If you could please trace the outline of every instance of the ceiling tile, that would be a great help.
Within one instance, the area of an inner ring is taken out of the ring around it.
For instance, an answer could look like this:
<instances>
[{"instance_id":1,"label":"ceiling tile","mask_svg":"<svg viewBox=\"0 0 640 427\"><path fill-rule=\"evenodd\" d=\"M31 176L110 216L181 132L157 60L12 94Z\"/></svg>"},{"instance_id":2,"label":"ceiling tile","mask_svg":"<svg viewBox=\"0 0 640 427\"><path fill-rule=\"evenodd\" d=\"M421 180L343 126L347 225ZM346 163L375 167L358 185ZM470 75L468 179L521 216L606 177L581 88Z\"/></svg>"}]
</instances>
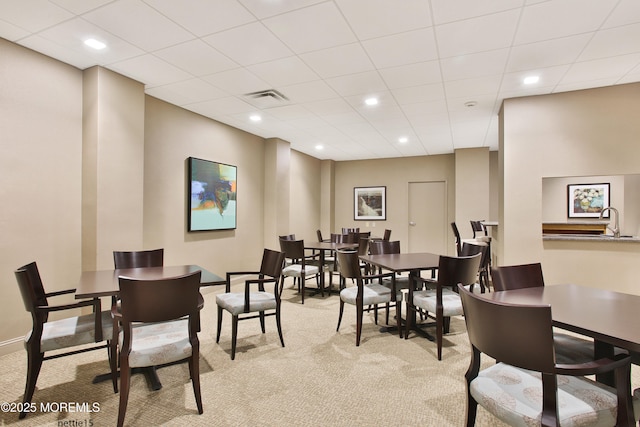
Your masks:
<instances>
[{"instance_id":1,"label":"ceiling tile","mask_svg":"<svg viewBox=\"0 0 640 427\"><path fill-rule=\"evenodd\" d=\"M274 36L262 23L256 22L211 35L203 38L203 40L241 65L249 65L291 56L293 54L290 49Z\"/></svg>"},{"instance_id":2,"label":"ceiling tile","mask_svg":"<svg viewBox=\"0 0 640 427\"><path fill-rule=\"evenodd\" d=\"M235 0L182 0L178 1L172 0L143 0L148 4L173 21L185 28L195 35L201 37L255 21L257 19Z\"/></svg>"},{"instance_id":3,"label":"ceiling tile","mask_svg":"<svg viewBox=\"0 0 640 427\"><path fill-rule=\"evenodd\" d=\"M115 1L85 14L83 18L123 39L127 40L132 44L147 51L153 51L192 39L193 35L146 4L138 0Z\"/></svg>"},{"instance_id":4,"label":"ceiling tile","mask_svg":"<svg viewBox=\"0 0 640 427\"><path fill-rule=\"evenodd\" d=\"M438 83L436 84L432 84L416 86L405 88L392 89L391 92L399 105L403 106L409 104L419 103L445 99L445 93L443 84Z\"/></svg>"},{"instance_id":5,"label":"ceiling tile","mask_svg":"<svg viewBox=\"0 0 640 427\"><path fill-rule=\"evenodd\" d=\"M382 69L379 71L387 86L392 89L416 86L435 83L442 81L442 76L440 68L440 63L437 61L429 61L396 67Z\"/></svg>"},{"instance_id":6,"label":"ceiling tile","mask_svg":"<svg viewBox=\"0 0 640 427\"><path fill-rule=\"evenodd\" d=\"M436 26L435 30L438 43L438 52L441 57L445 58L508 47L512 44L520 12L518 9L504 12Z\"/></svg>"},{"instance_id":7,"label":"ceiling tile","mask_svg":"<svg viewBox=\"0 0 640 427\"><path fill-rule=\"evenodd\" d=\"M228 97L228 94L223 91L200 79L191 79L167 85L150 88L146 89L146 93L150 95L174 104L180 106L205 101L209 99L214 99Z\"/></svg>"},{"instance_id":8,"label":"ceiling tile","mask_svg":"<svg viewBox=\"0 0 640 427\"><path fill-rule=\"evenodd\" d=\"M336 0L338 6L349 22L352 28L360 40L365 40L423 28L431 26L431 15L428 2L423 0L405 0L398 2L391 2L387 0Z\"/></svg>"},{"instance_id":9,"label":"ceiling tile","mask_svg":"<svg viewBox=\"0 0 640 427\"><path fill-rule=\"evenodd\" d=\"M275 1L253 0L239 0L248 10L260 19L276 15L278 15L315 4L323 2L327 0L279 0Z\"/></svg>"},{"instance_id":10,"label":"ceiling tile","mask_svg":"<svg viewBox=\"0 0 640 427\"><path fill-rule=\"evenodd\" d=\"M367 72L327 79L326 81L340 96L347 96L373 93L387 90L387 87L378 72L373 71Z\"/></svg>"},{"instance_id":11,"label":"ceiling tile","mask_svg":"<svg viewBox=\"0 0 640 427\"><path fill-rule=\"evenodd\" d=\"M627 55L577 63L572 65L561 81L560 84L568 84L592 80L607 79L611 78L615 80L616 76L627 73L633 69L640 61L640 53L637 54Z\"/></svg>"},{"instance_id":12,"label":"ceiling tile","mask_svg":"<svg viewBox=\"0 0 640 427\"><path fill-rule=\"evenodd\" d=\"M263 90L270 89L270 85L246 69L241 68L226 71L202 77L205 80L219 88L229 93L236 95L240 95Z\"/></svg>"},{"instance_id":13,"label":"ceiling tile","mask_svg":"<svg viewBox=\"0 0 640 427\"><path fill-rule=\"evenodd\" d=\"M618 1L614 0L564 0L560 1L548 1L527 6L522 13L514 44L523 44L580 34L597 30L603 23Z\"/></svg>"},{"instance_id":14,"label":"ceiling tile","mask_svg":"<svg viewBox=\"0 0 640 427\"><path fill-rule=\"evenodd\" d=\"M265 81L269 83L272 87L276 88L288 85L312 81L319 79L318 75L297 56L292 56L275 60L249 66L246 68L251 72Z\"/></svg>"},{"instance_id":15,"label":"ceiling tile","mask_svg":"<svg viewBox=\"0 0 640 427\"><path fill-rule=\"evenodd\" d=\"M627 25L606 30L598 31L578 58L579 62L587 60L603 58L640 52L640 23Z\"/></svg>"},{"instance_id":16,"label":"ceiling tile","mask_svg":"<svg viewBox=\"0 0 640 427\"><path fill-rule=\"evenodd\" d=\"M322 78L327 78L358 73L368 71L375 70L373 65L359 43L350 44L316 51L300 55L301 59Z\"/></svg>"},{"instance_id":17,"label":"ceiling tile","mask_svg":"<svg viewBox=\"0 0 640 427\"><path fill-rule=\"evenodd\" d=\"M464 79L502 74L505 68L508 57L509 49L501 49L493 51L467 55L451 58L441 60L441 64L444 81Z\"/></svg>"},{"instance_id":18,"label":"ceiling tile","mask_svg":"<svg viewBox=\"0 0 640 427\"><path fill-rule=\"evenodd\" d=\"M238 68L238 64L233 61L204 42L196 39L156 51L155 55L172 64L195 76L201 76L231 69Z\"/></svg>"},{"instance_id":19,"label":"ceiling tile","mask_svg":"<svg viewBox=\"0 0 640 427\"><path fill-rule=\"evenodd\" d=\"M386 68L433 60L437 58L436 45L432 28L427 28L365 41L362 44L374 63L379 68Z\"/></svg>"},{"instance_id":20,"label":"ceiling tile","mask_svg":"<svg viewBox=\"0 0 640 427\"><path fill-rule=\"evenodd\" d=\"M333 2L326 2L263 20L264 24L279 38L296 53L302 53L357 42L356 38L342 15Z\"/></svg>"},{"instance_id":21,"label":"ceiling tile","mask_svg":"<svg viewBox=\"0 0 640 427\"><path fill-rule=\"evenodd\" d=\"M310 82L287 86L282 88L284 94L292 100L292 102L299 103L303 103L317 101L334 98L338 95L323 81L316 81L314 82Z\"/></svg>"},{"instance_id":22,"label":"ceiling tile","mask_svg":"<svg viewBox=\"0 0 640 427\"><path fill-rule=\"evenodd\" d=\"M611 14L607 18L602 28L609 28L617 26L625 25L637 22L637 19L640 14L640 3L636 0L620 0Z\"/></svg>"},{"instance_id":23,"label":"ceiling tile","mask_svg":"<svg viewBox=\"0 0 640 427\"><path fill-rule=\"evenodd\" d=\"M507 65L507 72L519 71L558 65L569 64L575 61L588 43L592 36L591 34L581 34L579 35L566 37L545 41L516 46L512 47Z\"/></svg>"},{"instance_id":24,"label":"ceiling tile","mask_svg":"<svg viewBox=\"0 0 640 427\"><path fill-rule=\"evenodd\" d=\"M519 9L522 5L522 0L494 0L488 1L466 0L458 0L454 1L448 0L431 0L433 12L433 20L435 24L440 24L472 18L491 14L501 12L512 9Z\"/></svg>"},{"instance_id":25,"label":"ceiling tile","mask_svg":"<svg viewBox=\"0 0 640 427\"><path fill-rule=\"evenodd\" d=\"M18 27L30 32L36 32L62 22L68 19L73 18L73 14L54 4L46 0L32 0L28 1L20 0L4 0L0 2L0 16L3 21L9 22Z\"/></svg>"},{"instance_id":26,"label":"ceiling tile","mask_svg":"<svg viewBox=\"0 0 640 427\"><path fill-rule=\"evenodd\" d=\"M447 97L454 98L459 98L463 97L469 100L478 95L496 94L500 87L502 77L499 75L490 76L458 80L445 82L444 86L446 91Z\"/></svg>"},{"instance_id":27,"label":"ceiling tile","mask_svg":"<svg viewBox=\"0 0 640 427\"><path fill-rule=\"evenodd\" d=\"M106 4L114 0L49 0L50 2L55 4L75 14L82 14ZM24 5L24 0L22 2Z\"/></svg>"},{"instance_id":28,"label":"ceiling tile","mask_svg":"<svg viewBox=\"0 0 640 427\"><path fill-rule=\"evenodd\" d=\"M189 79L191 76L185 72L153 55L148 54L118 62L111 65L110 68L122 74L127 75L149 87L158 86Z\"/></svg>"}]
</instances>

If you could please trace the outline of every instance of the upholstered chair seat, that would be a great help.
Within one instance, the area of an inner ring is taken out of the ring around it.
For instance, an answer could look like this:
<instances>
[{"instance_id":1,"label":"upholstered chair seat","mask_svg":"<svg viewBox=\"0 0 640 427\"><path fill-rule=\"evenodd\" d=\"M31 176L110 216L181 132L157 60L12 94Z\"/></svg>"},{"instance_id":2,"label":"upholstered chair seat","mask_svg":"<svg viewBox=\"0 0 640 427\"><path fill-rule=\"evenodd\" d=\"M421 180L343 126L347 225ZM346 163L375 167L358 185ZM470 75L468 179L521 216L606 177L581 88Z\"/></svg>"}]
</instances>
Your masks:
<instances>
[{"instance_id":1,"label":"upholstered chair seat","mask_svg":"<svg viewBox=\"0 0 640 427\"><path fill-rule=\"evenodd\" d=\"M442 301L443 317L449 317L463 314L463 307L459 295L449 288L442 288ZM429 290L417 291L413 292L413 302L414 306L427 312L434 313L436 312L437 302L437 292L434 288Z\"/></svg>"},{"instance_id":2,"label":"upholstered chair seat","mask_svg":"<svg viewBox=\"0 0 640 427\"><path fill-rule=\"evenodd\" d=\"M541 424L542 408L542 382L540 373L519 368L502 363L498 363L481 371L475 379L471 381L469 390L474 399L483 407L491 407L494 415L510 426L528 427ZM617 400L615 388L581 377L558 375L558 407L559 425L563 427L596 426L612 426L616 424ZM634 414L640 414L640 400L637 389L633 398Z\"/></svg>"},{"instance_id":3,"label":"upholstered chair seat","mask_svg":"<svg viewBox=\"0 0 640 427\"><path fill-rule=\"evenodd\" d=\"M378 284L370 284L363 287L363 305L365 306L385 303L390 301L391 288ZM340 296L341 300L348 304L355 305L358 292L358 287L348 287L340 290Z\"/></svg>"},{"instance_id":4,"label":"upholstered chair seat","mask_svg":"<svg viewBox=\"0 0 640 427\"><path fill-rule=\"evenodd\" d=\"M245 312L245 293L224 293L216 296L216 304L221 308L228 311L231 315L236 316ZM267 292L250 292L249 297L249 312L256 312L275 309L277 306L276 297L273 293Z\"/></svg>"},{"instance_id":5,"label":"upholstered chair seat","mask_svg":"<svg viewBox=\"0 0 640 427\"><path fill-rule=\"evenodd\" d=\"M95 331L95 319L93 313L90 314L53 321L44 323L42 334L40 341L40 350L44 352L96 342ZM103 311L101 320L103 337L112 337L112 323L111 316L109 311ZM25 337L25 348L31 336L32 330Z\"/></svg>"},{"instance_id":6,"label":"upholstered chair seat","mask_svg":"<svg viewBox=\"0 0 640 427\"><path fill-rule=\"evenodd\" d=\"M131 350L129 356L129 364L130 368L141 367L156 366L176 362L191 357L192 353L192 347L189 340L188 318L184 318L176 321L173 321L145 324L144 327L132 327L132 339ZM124 336L121 331L119 339L119 344L122 348Z\"/></svg>"}]
</instances>

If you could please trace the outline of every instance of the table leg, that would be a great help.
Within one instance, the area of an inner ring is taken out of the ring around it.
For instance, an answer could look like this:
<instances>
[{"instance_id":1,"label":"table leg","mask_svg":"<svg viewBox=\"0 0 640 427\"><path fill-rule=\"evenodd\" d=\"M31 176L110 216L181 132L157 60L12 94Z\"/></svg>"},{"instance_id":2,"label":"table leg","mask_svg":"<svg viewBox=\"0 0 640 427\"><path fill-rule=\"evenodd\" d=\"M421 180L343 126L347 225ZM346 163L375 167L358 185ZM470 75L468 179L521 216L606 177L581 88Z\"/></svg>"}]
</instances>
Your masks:
<instances>
[{"instance_id":1,"label":"table leg","mask_svg":"<svg viewBox=\"0 0 640 427\"><path fill-rule=\"evenodd\" d=\"M145 376L148 385L151 390L156 391L161 389L162 385L158 376L156 366L149 367L133 368L132 367L131 372L132 375L137 374L142 374ZM111 380L111 373L107 373L105 374L97 375L92 381L93 384Z\"/></svg>"},{"instance_id":2,"label":"table leg","mask_svg":"<svg viewBox=\"0 0 640 427\"><path fill-rule=\"evenodd\" d=\"M610 344L600 341L594 339L594 356L596 360L602 358L613 358L615 353L614 346ZM608 373L596 374L596 381L614 387L615 385L614 372L606 372Z\"/></svg>"}]
</instances>

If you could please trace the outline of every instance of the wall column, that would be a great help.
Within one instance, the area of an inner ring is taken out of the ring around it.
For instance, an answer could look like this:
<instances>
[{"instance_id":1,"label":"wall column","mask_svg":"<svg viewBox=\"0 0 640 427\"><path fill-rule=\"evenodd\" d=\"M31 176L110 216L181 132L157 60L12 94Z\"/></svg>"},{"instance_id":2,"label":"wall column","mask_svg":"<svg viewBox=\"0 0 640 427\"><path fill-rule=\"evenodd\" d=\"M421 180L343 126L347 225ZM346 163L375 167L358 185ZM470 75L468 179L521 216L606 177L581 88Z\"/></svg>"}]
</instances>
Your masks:
<instances>
[{"instance_id":1,"label":"wall column","mask_svg":"<svg viewBox=\"0 0 640 427\"><path fill-rule=\"evenodd\" d=\"M290 208L290 190L291 186L290 143L277 138L265 139L265 147L264 210L264 239L265 247L280 250L278 235L289 234L290 220L289 216Z\"/></svg>"}]
</instances>

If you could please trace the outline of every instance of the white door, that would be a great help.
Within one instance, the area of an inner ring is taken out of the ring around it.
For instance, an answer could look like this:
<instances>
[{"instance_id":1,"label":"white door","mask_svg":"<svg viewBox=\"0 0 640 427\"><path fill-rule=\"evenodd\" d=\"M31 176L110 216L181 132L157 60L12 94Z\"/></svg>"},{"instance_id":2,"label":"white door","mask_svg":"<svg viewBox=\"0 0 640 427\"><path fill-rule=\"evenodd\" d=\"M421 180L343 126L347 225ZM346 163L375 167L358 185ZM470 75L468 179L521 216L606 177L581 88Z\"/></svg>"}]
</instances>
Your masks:
<instances>
[{"instance_id":1,"label":"white door","mask_svg":"<svg viewBox=\"0 0 640 427\"><path fill-rule=\"evenodd\" d=\"M406 252L427 252L439 254L447 254L447 241L449 226L447 222L447 202L446 183L442 180L432 182L409 182L408 248L401 251Z\"/></svg>"}]
</instances>

